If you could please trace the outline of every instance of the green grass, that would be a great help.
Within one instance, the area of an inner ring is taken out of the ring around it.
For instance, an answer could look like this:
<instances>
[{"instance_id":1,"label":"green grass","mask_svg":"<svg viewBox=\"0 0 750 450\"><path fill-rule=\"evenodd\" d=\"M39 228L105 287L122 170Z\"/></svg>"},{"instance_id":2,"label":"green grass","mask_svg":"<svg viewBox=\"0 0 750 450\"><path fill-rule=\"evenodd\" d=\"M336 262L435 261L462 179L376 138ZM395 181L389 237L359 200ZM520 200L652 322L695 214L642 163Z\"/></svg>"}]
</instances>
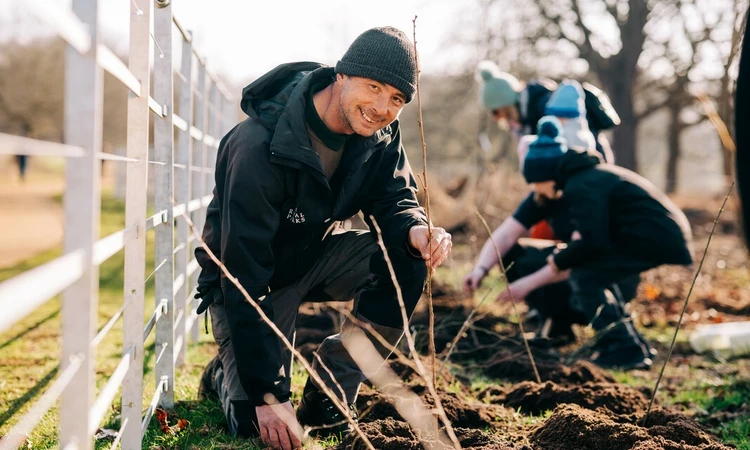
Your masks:
<instances>
[{"instance_id":1,"label":"green grass","mask_svg":"<svg viewBox=\"0 0 750 450\"><path fill-rule=\"evenodd\" d=\"M702 422L725 443L734 445L741 450L750 450L750 379L731 376L724 379L708 380L700 378L697 370L689 370L696 377L690 377L682 384L674 395L670 397L661 396L666 404L681 406L690 410L704 412L696 418ZM727 422L715 418L725 416L731 417Z\"/></svg>"},{"instance_id":2,"label":"green grass","mask_svg":"<svg viewBox=\"0 0 750 450\"><path fill-rule=\"evenodd\" d=\"M8 432L20 418L49 387L57 375L60 355L60 332L61 322L60 299L58 295L0 336L0 436ZM217 351L212 336L204 334L201 317L199 341L188 346L186 366L177 369L175 395L176 407L170 414L170 424L175 424L178 419L186 419L191 423L186 429L174 435L164 434L153 417L143 442L143 448L162 449L237 449L260 450L264 447L257 441L235 438L226 433L221 405L215 401L197 401L197 389L203 368ZM123 252L121 251L100 266L100 283L98 316L99 329L122 307L123 289ZM114 370L122 355L122 330L121 321L110 332L97 349L96 370L97 388L101 389ZM32 432L29 438L33 449L57 449L58 413L56 405ZM106 197L102 200L101 236L105 236L124 228L124 202ZM10 268L0 270L0 281L8 279L60 256L63 249L55 248L37 255ZM153 336L145 343L144 366L144 411L150 401L155 388L153 369L155 357ZM100 427L113 430L119 430L120 399L119 394ZM294 401L298 401L306 376L298 366L292 380ZM154 265L153 231L147 235L147 265L144 278L153 272ZM146 283L146 319L150 316L154 306L154 277ZM95 442L97 450L111 447L111 440L102 439ZM317 446L330 447L336 441L316 441Z\"/></svg>"},{"instance_id":3,"label":"green grass","mask_svg":"<svg viewBox=\"0 0 750 450\"><path fill-rule=\"evenodd\" d=\"M738 450L750 450L750 417L744 417L735 419L727 423L721 425L715 430L724 442L735 445Z\"/></svg>"},{"instance_id":4,"label":"green grass","mask_svg":"<svg viewBox=\"0 0 750 450\"><path fill-rule=\"evenodd\" d=\"M5 434L51 384L56 377L60 354L59 334L61 322L60 298L54 298L0 336L0 435ZM143 447L153 449L261 449L259 442L234 438L226 434L221 406L215 401L197 401L197 389L203 368L217 350L212 338L203 332L201 319L199 341L190 345L187 352L188 363L177 371L175 399L176 407L170 414L170 424L176 423L177 419L187 419L190 423L186 429L175 435L163 434L153 418L144 439ZM707 411L711 415L722 413L735 413L731 418L717 425L707 423L723 442L733 444L742 450L750 450L750 381L737 376L708 380L703 376L706 371L688 369L685 381L671 396L661 392L659 399L663 403ZM122 305L123 256L121 252L100 266L98 327L103 326ZM97 387L101 388L113 371L122 354L122 329L118 324L98 347L96 365ZM57 409L47 414L29 437L33 448L46 449L57 448ZM105 236L124 227L124 203L105 197L102 206L101 236ZM493 299L501 292L502 284L498 271L493 269L474 298L475 305L494 286L481 308L491 310L498 308ZM0 282L61 255L61 248L56 248L42 253L9 269L0 270ZM470 269L470 264L456 263L438 270L435 278L455 289L460 288L461 277ZM152 338L146 343L144 377L147 381L144 391L144 405L148 404L154 390L153 366L155 355ZM645 376L631 373L613 372L619 382L639 386L653 386L653 371ZM103 428L119 430L119 396L102 423ZM306 376L298 365L292 376L293 402L298 402ZM517 425L522 427L539 423L550 415L549 411L537 416L514 415ZM473 376L471 386L473 391L504 383L480 376ZM147 240L147 266L143 279L153 271L153 233L149 233ZM669 329L648 329L650 339L666 342L672 337ZM146 311L153 311L153 276L146 285ZM96 442L96 449L110 448L111 441L101 440ZM326 448L336 444L335 440L313 443ZM680 346L686 345L687 333L680 333ZM449 390L457 392L460 386L452 385Z\"/></svg>"}]
</instances>

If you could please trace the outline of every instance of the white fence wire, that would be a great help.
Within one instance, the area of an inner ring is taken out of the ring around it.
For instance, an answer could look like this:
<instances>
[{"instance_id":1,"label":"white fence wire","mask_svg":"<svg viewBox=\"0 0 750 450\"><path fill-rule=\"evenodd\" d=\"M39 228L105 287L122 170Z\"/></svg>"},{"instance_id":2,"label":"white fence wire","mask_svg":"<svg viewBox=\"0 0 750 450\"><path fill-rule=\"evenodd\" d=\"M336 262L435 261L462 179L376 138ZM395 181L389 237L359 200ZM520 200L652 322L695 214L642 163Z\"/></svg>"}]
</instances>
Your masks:
<instances>
[{"instance_id":1,"label":"white fence wire","mask_svg":"<svg viewBox=\"0 0 750 450\"><path fill-rule=\"evenodd\" d=\"M144 434L157 405L170 409L174 404L175 368L183 364L189 334L197 339L196 315L190 301L197 285L197 262L192 255L196 244L180 215L187 212L198 226L202 226L213 187L213 169L220 137L235 123L232 98L225 86L207 69L205 60L193 50L192 35L174 18L169 0L131 0L129 57L127 65L98 40L98 0L73 0L70 9L54 1L27 2L28 7L67 43L65 59L65 144L0 134L0 153L67 157L66 170L64 255L0 284L0 332L5 331L62 291L61 367L54 382L0 442L0 450L17 449L59 398L59 448L89 450L93 448L93 436L122 386L121 426L112 448L141 449ZM126 155L118 156L102 152L102 70L109 72L129 88ZM126 165L125 228L98 240L101 206L101 160ZM123 305L100 330L96 329L99 281L98 266L124 249ZM95 367L96 348L122 318L123 351L119 364L96 396ZM157 356L154 371L157 382L149 404L144 406L144 342L154 331ZM146 278L146 237L154 229L156 271ZM147 189L149 164L155 168L155 215L147 217ZM154 309L146 322L145 282L152 274L155 279ZM175 69L172 52L173 26L182 40L181 67ZM154 160L149 160L149 124L154 121ZM175 78L179 88L179 99L174 105ZM159 55L154 58L152 40Z\"/></svg>"}]
</instances>

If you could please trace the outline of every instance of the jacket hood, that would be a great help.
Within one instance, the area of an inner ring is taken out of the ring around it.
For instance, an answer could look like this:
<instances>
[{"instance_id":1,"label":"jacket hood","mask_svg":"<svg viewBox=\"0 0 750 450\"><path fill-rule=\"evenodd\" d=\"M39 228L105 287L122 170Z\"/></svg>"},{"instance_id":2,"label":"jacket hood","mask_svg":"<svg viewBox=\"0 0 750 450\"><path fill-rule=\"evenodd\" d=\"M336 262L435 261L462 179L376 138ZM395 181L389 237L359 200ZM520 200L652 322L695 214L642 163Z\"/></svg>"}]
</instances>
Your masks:
<instances>
[{"instance_id":1,"label":"jacket hood","mask_svg":"<svg viewBox=\"0 0 750 450\"><path fill-rule=\"evenodd\" d=\"M294 62L280 65L265 74L244 88L240 107L251 118L258 119L266 126L273 129L298 84L311 72L328 66L314 62Z\"/></svg>"},{"instance_id":2,"label":"jacket hood","mask_svg":"<svg viewBox=\"0 0 750 450\"><path fill-rule=\"evenodd\" d=\"M563 187L566 181L575 174L588 169L602 163L601 156L593 151L582 151L573 149L569 149L563 156L558 169L557 180L559 187Z\"/></svg>"},{"instance_id":3,"label":"jacket hood","mask_svg":"<svg viewBox=\"0 0 750 450\"><path fill-rule=\"evenodd\" d=\"M305 110L307 102L307 92L311 83L321 79L335 80L334 68L319 63L311 62L295 62L278 66L243 89L241 108L249 117L256 120L272 132L270 147L272 158L278 157L285 158L287 164L303 163L316 169L321 177L324 177L318 156L312 148L306 125ZM372 136L367 137L354 135L346 145L357 153L361 153L362 159L367 159L372 152L388 144L398 132L398 120L379 130Z\"/></svg>"}]
</instances>

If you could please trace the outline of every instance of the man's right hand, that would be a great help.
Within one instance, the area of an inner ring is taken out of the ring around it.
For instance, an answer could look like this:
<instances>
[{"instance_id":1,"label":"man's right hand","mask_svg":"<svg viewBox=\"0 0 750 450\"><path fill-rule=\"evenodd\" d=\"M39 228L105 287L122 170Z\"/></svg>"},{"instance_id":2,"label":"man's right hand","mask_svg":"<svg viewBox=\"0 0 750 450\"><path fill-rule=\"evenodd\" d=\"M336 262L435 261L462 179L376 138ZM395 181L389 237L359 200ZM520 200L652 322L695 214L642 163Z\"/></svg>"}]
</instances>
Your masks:
<instances>
[{"instance_id":1,"label":"man's right hand","mask_svg":"<svg viewBox=\"0 0 750 450\"><path fill-rule=\"evenodd\" d=\"M287 402L280 404L256 406L256 410L257 418L261 436L263 443L275 450L289 450L301 448L301 443L302 429L297 420L291 402Z\"/></svg>"},{"instance_id":2,"label":"man's right hand","mask_svg":"<svg viewBox=\"0 0 750 450\"><path fill-rule=\"evenodd\" d=\"M471 272L464 277L463 282L463 287L466 293L470 295L477 289L478 289L481 283L487 274L487 270L481 267L475 266Z\"/></svg>"}]
</instances>

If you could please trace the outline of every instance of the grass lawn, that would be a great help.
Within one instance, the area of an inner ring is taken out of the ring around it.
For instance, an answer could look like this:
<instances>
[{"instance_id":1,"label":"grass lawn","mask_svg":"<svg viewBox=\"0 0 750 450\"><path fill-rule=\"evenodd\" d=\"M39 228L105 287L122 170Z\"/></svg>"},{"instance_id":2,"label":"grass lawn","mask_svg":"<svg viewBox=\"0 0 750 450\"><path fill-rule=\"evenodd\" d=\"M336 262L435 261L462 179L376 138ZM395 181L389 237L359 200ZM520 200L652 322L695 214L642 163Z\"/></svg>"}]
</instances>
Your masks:
<instances>
[{"instance_id":1,"label":"grass lawn","mask_svg":"<svg viewBox=\"0 0 750 450\"><path fill-rule=\"evenodd\" d=\"M733 444L742 450L750 450L750 381L747 374L748 364L733 365L698 357L699 365L671 362L659 398L664 403L686 410L711 429L724 442ZM59 298L54 298L0 336L0 435L7 433L20 417L49 386L57 374L60 349L59 333L61 323ZM225 432L220 405L214 401L196 401L196 393L203 368L217 350L212 338L204 333L202 317L197 324L201 330L199 340L188 347L188 363L177 371L175 398L178 404L169 416L170 424L175 424L178 419L187 419L191 424L175 435L164 434L153 418L144 439L143 448L174 449L261 449L257 442L233 438ZM122 251L100 266L100 283L98 325L103 326L122 305L123 256ZM102 387L118 364L122 351L122 329L118 324L98 347L96 368L98 388ZM29 437L31 448L40 449L57 448L57 409L52 409ZM103 198L101 235L105 236L122 228L124 223L124 203L108 198ZM466 258L458 257L439 270L435 278L445 286L459 287L461 275L471 267ZM60 255L61 249L53 249L9 269L0 270L0 281L7 279ZM155 356L152 336L146 345L144 406L150 401L154 388L153 367ZM645 374L614 373L618 381L637 386L652 386L658 370L653 370ZM494 272L482 291L477 294L476 302L492 287L483 308L496 308L493 300L503 286ZM118 430L120 401L118 396L102 424L102 428ZM298 401L306 377L297 367L293 380L294 402ZM661 342L671 338L671 329L661 328L648 330L648 338ZM147 318L154 307L153 277L149 277L146 290ZM151 254L144 278L153 271L153 233L149 233L147 256ZM111 440L101 439L96 441L96 448L110 448ZM538 416L522 418L536 423L548 416L548 411ZM494 384L496 380L477 378L476 386ZM307 446L326 447L334 443L318 441ZM680 337L680 346L687 345L684 332ZM467 253L467 249L458 249L457 254ZM675 387L674 379L679 379L679 385Z\"/></svg>"}]
</instances>

